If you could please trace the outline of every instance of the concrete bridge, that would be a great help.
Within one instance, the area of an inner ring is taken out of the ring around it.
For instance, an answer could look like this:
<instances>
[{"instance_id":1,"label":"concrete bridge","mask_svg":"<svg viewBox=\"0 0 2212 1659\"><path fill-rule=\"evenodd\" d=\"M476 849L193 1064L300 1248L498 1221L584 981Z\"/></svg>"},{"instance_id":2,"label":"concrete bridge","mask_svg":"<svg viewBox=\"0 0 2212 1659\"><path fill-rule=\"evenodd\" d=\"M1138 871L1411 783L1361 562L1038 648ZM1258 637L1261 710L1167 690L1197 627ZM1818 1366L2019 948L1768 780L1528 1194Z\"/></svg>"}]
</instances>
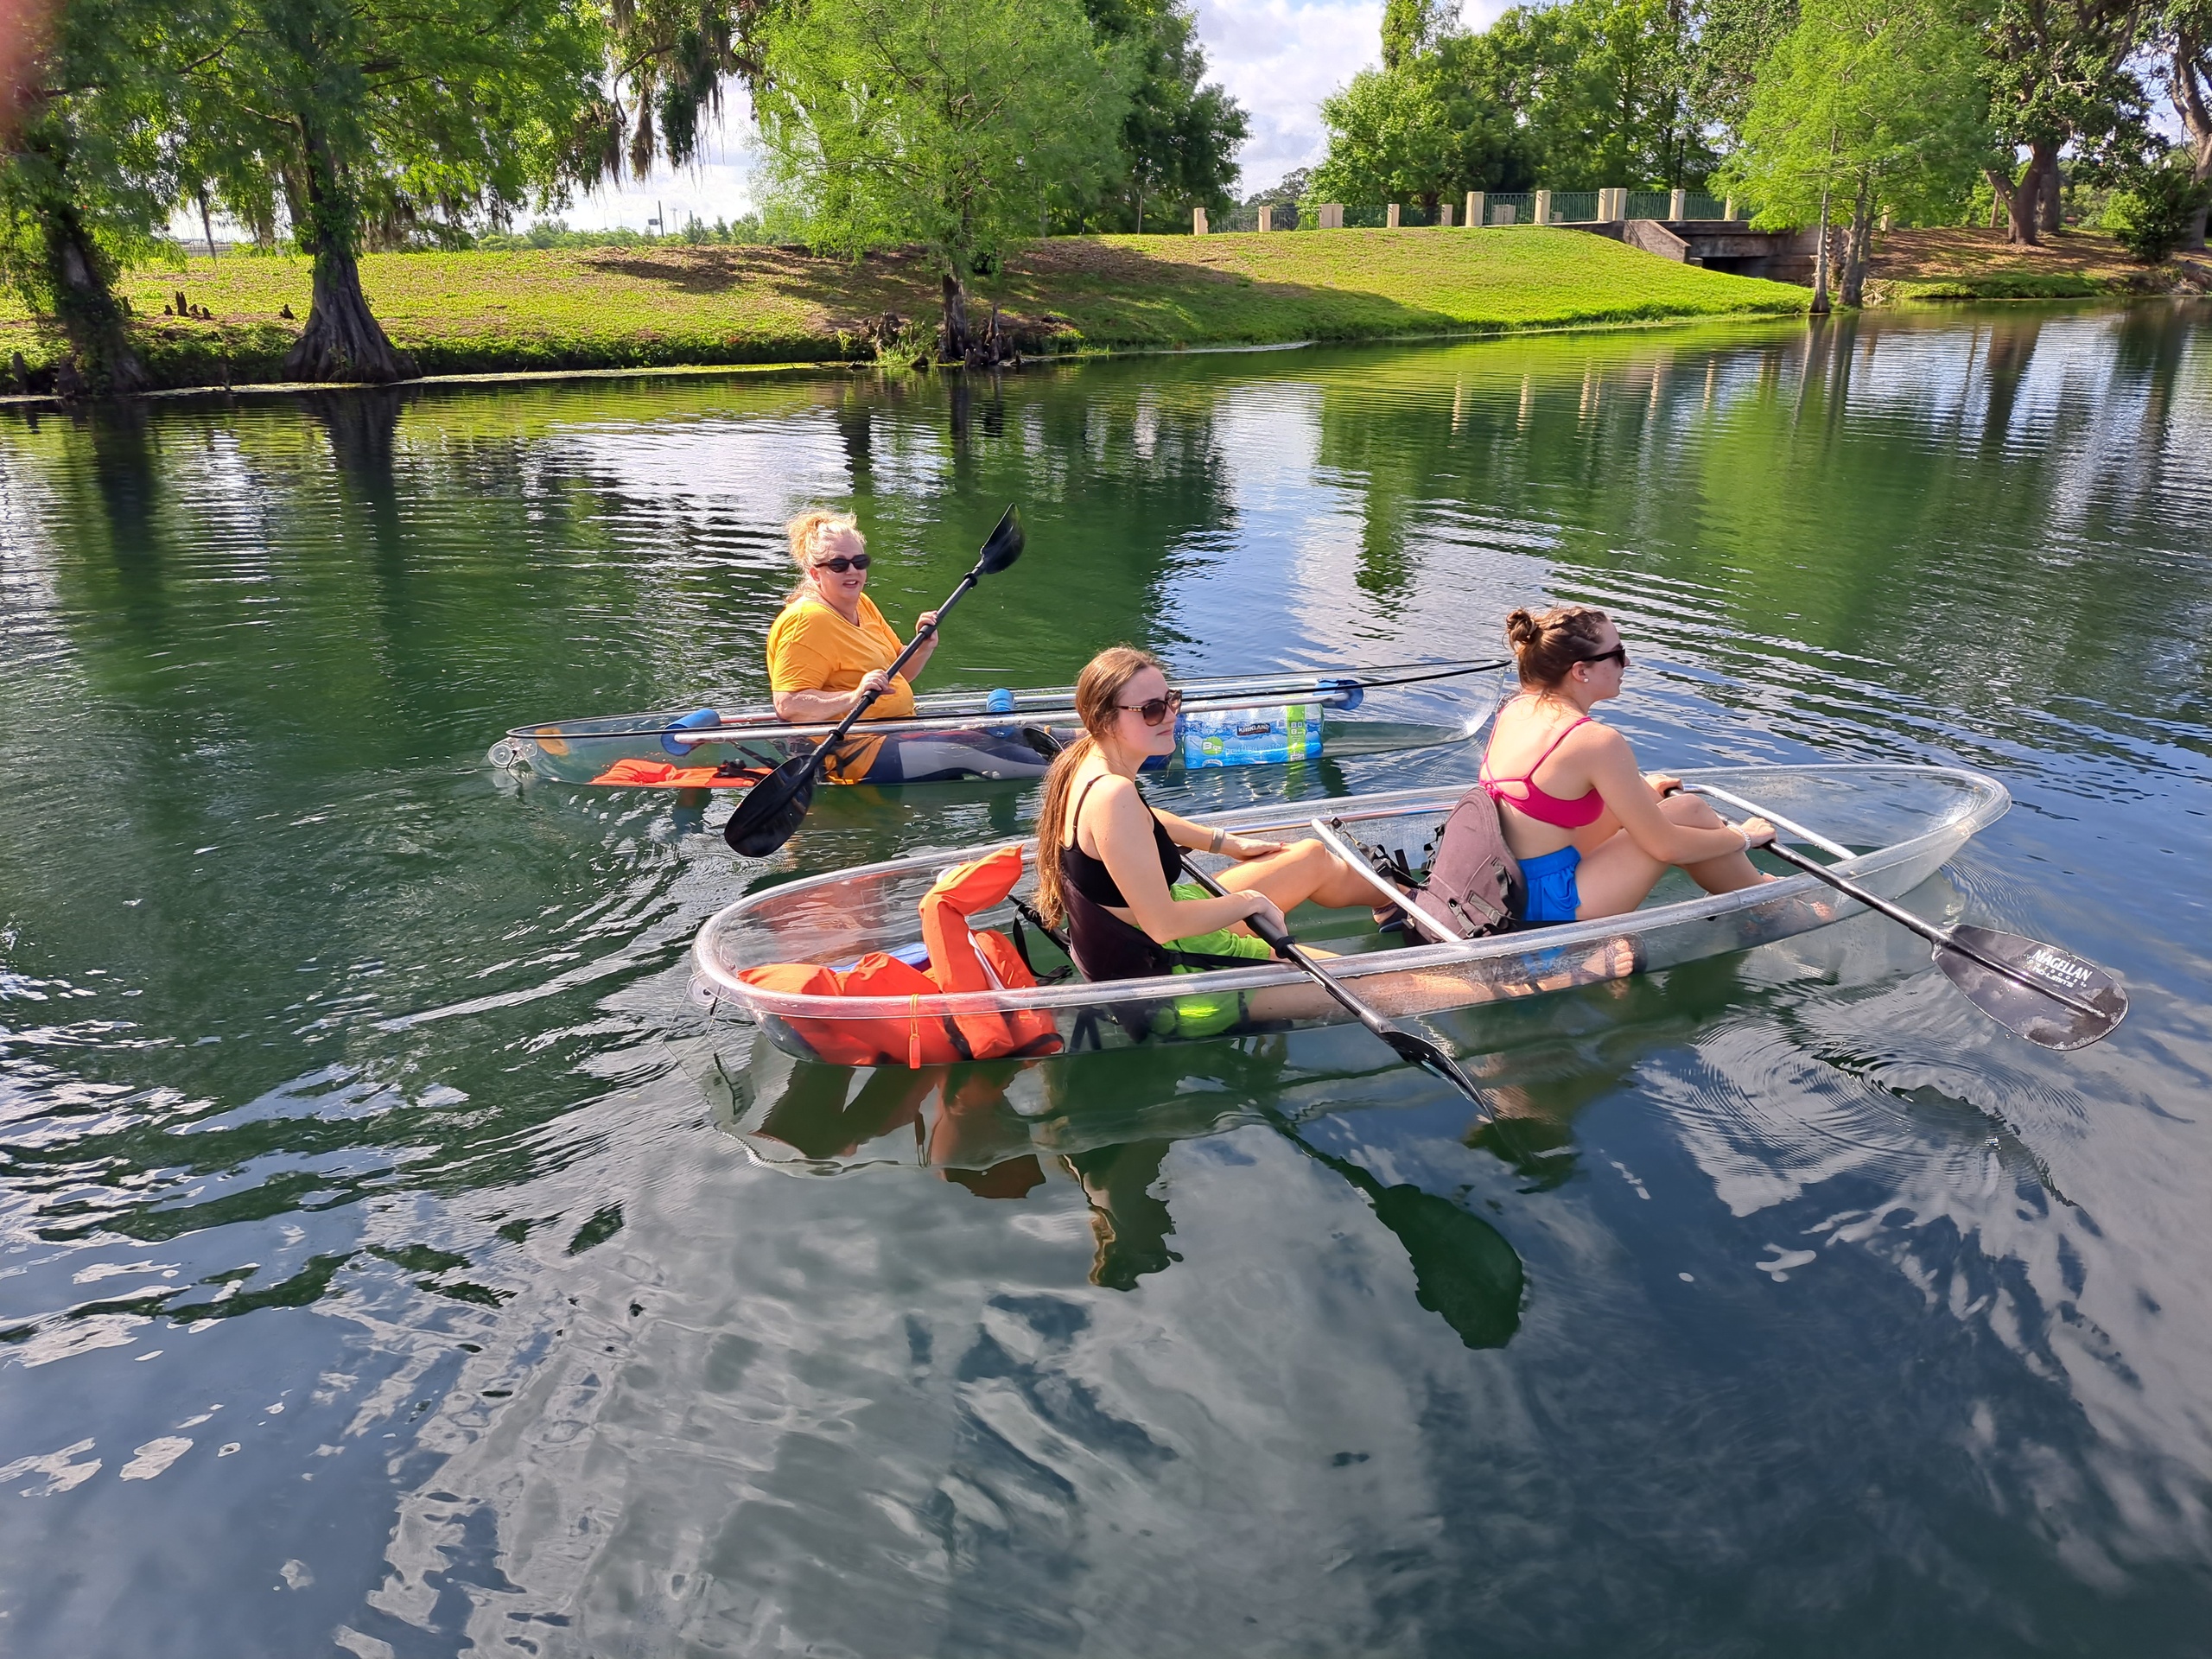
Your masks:
<instances>
[{"instance_id":1,"label":"concrete bridge","mask_svg":"<svg viewBox=\"0 0 2212 1659\"><path fill-rule=\"evenodd\" d=\"M1811 286L1815 280L1820 233L1817 229L1771 232L1754 231L1740 221L1720 219L1625 219L1583 223L1572 227L1632 245L1660 257L1729 273Z\"/></svg>"}]
</instances>

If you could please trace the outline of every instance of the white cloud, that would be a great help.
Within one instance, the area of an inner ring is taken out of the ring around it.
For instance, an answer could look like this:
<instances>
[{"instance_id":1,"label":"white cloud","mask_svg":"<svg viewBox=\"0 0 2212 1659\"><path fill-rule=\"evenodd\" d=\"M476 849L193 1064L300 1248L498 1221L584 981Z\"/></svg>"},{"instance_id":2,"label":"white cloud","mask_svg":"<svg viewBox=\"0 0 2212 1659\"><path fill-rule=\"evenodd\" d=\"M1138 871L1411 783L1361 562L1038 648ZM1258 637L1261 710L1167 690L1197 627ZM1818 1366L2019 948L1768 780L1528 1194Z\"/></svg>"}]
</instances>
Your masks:
<instances>
[{"instance_id":1,"label":"white cloud","mask_svg":"<svg viewBox=\"0 0 2212 1659\"><path fill-rule=\"evenodd\" d=\"M1243 170L1237 194L1246 196L1276 183L1287 171L1320 161L1326 143L1318 109L1322 99L1362 69L1379 63L1382 0L1193 0L1211 73L1248 111L1251 135L1238 156ZM1461 13L1466 27L1484 28L1505 10L1509 0L1467 0Z\"/></svg>"}]
</instances>

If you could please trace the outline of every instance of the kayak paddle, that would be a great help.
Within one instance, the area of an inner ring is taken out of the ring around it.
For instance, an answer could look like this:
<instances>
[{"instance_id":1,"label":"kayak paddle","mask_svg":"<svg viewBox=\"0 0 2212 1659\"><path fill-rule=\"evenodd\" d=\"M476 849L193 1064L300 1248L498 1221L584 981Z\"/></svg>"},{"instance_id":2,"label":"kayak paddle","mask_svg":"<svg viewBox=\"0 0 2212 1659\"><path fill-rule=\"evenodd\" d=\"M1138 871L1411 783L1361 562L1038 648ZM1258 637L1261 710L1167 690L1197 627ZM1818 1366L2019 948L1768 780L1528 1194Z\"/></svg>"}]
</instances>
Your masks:
<instances>
[{"instance_id":1,"label":"kayak paddle","mask_svg":"<svg viewBox=\"0 0 2212 1659\"><path fill-rule=\"evenodd\" d=\"M1779 858L1933 942L1935 964L1985 1014L2017 1034L2050 1050L2067 1052L2087 1046L2108 1035L2125 1018L2130 1001L2111 972L2059 947L2020 935L1962 924L1940 928L1777 842L1769 848ZM1836 856L1853 857L1850 850L1765 807L1713 786L1693 784L1684 786L1751 813Z\"/></svg>"},{"instance_id":2,"label":"kayak paddle","mask_svg":"<svg viewBox=\"0 0 2212 1659\"><path fill-rule=\"evenodd\" d=\"M1479 1090L1452 1058L1427 1040L1393 1027L1328 974L1316 959L1294 943L1287 932L1255 916L1247 918L1247 925L1281 957L1302 969L1375 1035L1390 1046L1403 1060L1431 1073L1460 1090L1488 1116L1491 1109ZM1226 889L1190 860L1186 853L1182 862L1186 874L1216 897L1226 896Z\"/></svg>"},{"instance_id":3,"label":"kayak paddle","mask_svg":"<svg viewBox=\"0 0 2212 1659\"><path fill-rule=\"evenodd\" d=\"M810 808L819 767L881 692L866 694L811 753L791 758L746 794L724 828L725 841L735 852L748 857L765 857L784 845L798 827ZM938 611L939 621L983 575L1001 573L1014 563L1023 550L1026 537L1014 506L1008 506L982 547L977 562ZM922 627L890 665L886 679L895 677L936 631L936 623Z\"/></svg>"}]
</instances>

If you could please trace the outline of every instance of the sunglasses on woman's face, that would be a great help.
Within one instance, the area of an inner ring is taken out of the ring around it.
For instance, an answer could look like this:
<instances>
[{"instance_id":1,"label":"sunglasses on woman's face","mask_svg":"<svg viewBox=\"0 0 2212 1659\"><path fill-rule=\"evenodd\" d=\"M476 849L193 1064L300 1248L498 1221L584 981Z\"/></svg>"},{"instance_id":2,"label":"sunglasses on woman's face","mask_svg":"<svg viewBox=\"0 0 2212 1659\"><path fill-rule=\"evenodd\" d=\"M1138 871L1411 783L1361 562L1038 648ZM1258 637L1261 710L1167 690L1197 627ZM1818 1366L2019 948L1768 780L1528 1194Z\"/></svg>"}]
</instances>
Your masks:
<instances>
[{"instance_id":1,"label":"sunglasses on woman's face","mask_svg":"<svg viewBox=\"0 0 2212 1659\"><path fill-rule=\"evenodd\" d=\"M1592 664L1607 661L1617 661L1624 671L1629 664L1629 658L1624 645L1618 645L1611 650L1580 658L1579 662Z\"/></svg>"},{"instance_id":2,"label":"sunglasses on woman's face","mask_svg":"<svg viewBox=\"0 0 2212 1659\"><path fill-rule=\"evenodd\" d=\"M841 556L827 560L817 562L810 567L817 570L826 570L841 575L850 570L866 571L871 565L871 555L863 553L851 557Z\"/></svg>"},{"instance_id":3,"label":"sunglasses on woman's face","mask_svg":"<svg viewBox=\"0 0 2212 1659\"><path fill-rule=\"evenodd\" d=\"M1150 699L1138 704L1116 704L1116 709L1122 711L1138 713L1144 723L1149 726L1158 726L1180 708L1183 699L1183 693L1171 690L1161 696Z\"/></svg>"}]
</instances>

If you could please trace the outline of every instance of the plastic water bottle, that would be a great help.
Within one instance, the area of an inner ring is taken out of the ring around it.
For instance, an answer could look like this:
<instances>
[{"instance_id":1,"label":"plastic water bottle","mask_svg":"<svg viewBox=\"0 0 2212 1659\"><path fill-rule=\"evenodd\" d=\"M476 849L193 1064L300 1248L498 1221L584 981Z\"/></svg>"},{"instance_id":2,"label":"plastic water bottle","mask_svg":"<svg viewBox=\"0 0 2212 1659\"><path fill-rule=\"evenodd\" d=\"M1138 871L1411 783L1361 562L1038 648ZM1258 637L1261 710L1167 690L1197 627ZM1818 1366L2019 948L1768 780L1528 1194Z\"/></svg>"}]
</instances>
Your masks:
<instances>
[{"instance_id":1,"label":"plastic water bottle","mask_svg":"<svg viewBox=\"0 0 2212 1659\"><path fill-rule=\"evenodd\" d=\"M1321 753L1324 736L1324 707L1319 701L1242 709L1196 710L1186 713L1180 724L1184 764L1190 769L1270 764L1317 758Z\"/></svg>"}]
</instances>

